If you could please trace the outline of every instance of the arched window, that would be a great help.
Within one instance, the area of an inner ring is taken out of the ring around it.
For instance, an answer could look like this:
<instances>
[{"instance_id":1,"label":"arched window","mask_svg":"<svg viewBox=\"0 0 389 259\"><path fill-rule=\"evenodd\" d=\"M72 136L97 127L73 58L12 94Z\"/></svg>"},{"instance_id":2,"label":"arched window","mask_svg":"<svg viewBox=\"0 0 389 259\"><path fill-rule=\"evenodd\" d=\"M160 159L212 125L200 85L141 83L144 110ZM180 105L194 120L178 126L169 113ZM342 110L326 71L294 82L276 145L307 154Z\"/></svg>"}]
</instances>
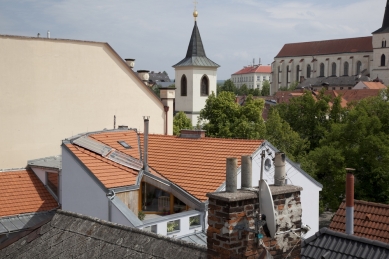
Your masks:
<instances>
[{"instance_id":1,"label":"arched window","mask_svg":"<svg viewBox=\"0 0 389 259\"><path fill-rule=\"evenodd\" d=\"M384 40L386 39L382 40L382 48L385 48L386 46L386 40Z\"/></svg>"},{"instance_id":2,"label":"arched window","mask_svg":"<svg viewBox=\"0 0 389 259\"><path fill-rule=\"evenodd\" d=\"M386 58L384 54L382 54L381 59L381 66L385 66L385 60Z\"/></svg>"},{"instance_id":3,"label":"arched window","mask_svg":"<svg viewBox=\"0 0 389 259\"><path fill-rule=\"evenodd\" d=\"M323 63L321 63L320 66L320 77L324 77L324 71L325 67Z\"/></svg>"},{"instance_id":4,"label":"arched window","mask_svg":"<svg viewBox=\"0 0 389 259\"><path fill-rule=\"evenodd\" d=\"M205 75L204 75L201 80L201 96L208 96L209 94L209 81L207 76Z\"/></svg>"},{"instance_id":5,"label":"arched window","mask_svg":"<svg viewBox=\"0 0 389 259\"><path fill-rule=\"evenodd\" d=\"M187 96L187 79L185 75L183 75L181 79L181 96Z\"/></svg>"},{"instance_id":6,"label":"arched window","mask_svg":"<svg viewBox=\"0 0 389 259\"><path fill-rule=\"evenodd\" d=\"M336 63L334 63L336 62L332 63L332 76L336 76Z\"/></svg>"},{"instance_id":7,"label":"arched window","mask_svg":"<svg viewBox=\"0 0 389 259\"><path fill-rule=\"evenodd\" d=\"M356 73L357 75L361 74L361 68L362 64L361 61L358 61L357 64L356 70L357 69Z\"/></svg>"},{"instance_id":8,"label":"arched window","mask_svg":"<svg viewBox=\"0 0 389 259\"><path fill-rule=\"evenodd\" d=\"M296 67L296 81L299 82L300 78L299 79L300 75L300 67L298 64Z\"/></svg>"},{"instance_id":9,"label":"arched window","mask_svg":"<svg viewBox=\"0 0 389 259\"><path fill-rule=\"evenodd\" d=\"M289 64L286 69L287 70L286 77L286 83L289 83Z\"/></svg>"},{"instance_id":10,"label":"arched window","mask_svg":"<svg viewBox=\"0 0 389 259\"><path fill-rule=\"evenodd\" d=\"M310 78L311 76L311 66L309 65L307 65L307 78Z\"/></svg>"},{"instance_id":11,"label":"arched window","mask_svg":"<svg viewBox=\"0 0 389 259\"><path fill-rule=\"evenodd\" d=\"M349 75L348 72L349 68L349 64L350 63L346 62L344 64L344 76L348 76Z\"/></svg>"}]
</instances>

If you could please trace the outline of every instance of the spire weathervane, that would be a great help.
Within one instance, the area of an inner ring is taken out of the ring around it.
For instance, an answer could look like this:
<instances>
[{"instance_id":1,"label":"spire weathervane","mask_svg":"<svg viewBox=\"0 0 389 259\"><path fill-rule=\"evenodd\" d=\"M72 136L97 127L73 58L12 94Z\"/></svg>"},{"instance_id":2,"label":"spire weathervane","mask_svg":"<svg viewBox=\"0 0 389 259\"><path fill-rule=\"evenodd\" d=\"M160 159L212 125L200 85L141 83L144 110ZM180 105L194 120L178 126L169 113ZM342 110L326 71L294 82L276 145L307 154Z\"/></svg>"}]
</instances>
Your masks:
<instances>
[{"instance_id":1,"label":"spire weathervane","mask_svg":"<svg viewBox=\"0 0 389 259\"><path fill-rule=\"evenodd\" d=\"M194 12L193 13L194 19L196 22L196 19L198 15L197 8L197 3L199 3L195 0L193 1L194 5Z\"/></svg>"}]
</instances>

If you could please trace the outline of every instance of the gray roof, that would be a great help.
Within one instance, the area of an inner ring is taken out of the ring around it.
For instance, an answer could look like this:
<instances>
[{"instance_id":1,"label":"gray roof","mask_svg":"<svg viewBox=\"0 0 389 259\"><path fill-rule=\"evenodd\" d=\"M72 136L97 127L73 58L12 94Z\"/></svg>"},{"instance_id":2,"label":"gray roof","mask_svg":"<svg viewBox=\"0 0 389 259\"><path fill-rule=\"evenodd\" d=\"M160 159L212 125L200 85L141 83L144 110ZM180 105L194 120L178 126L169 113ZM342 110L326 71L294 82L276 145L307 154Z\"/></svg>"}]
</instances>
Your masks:
<instances>
[{"instance_id":1,"label":"gray roof","mask_svg":"<svg viewBox=\"0 0 389 259\"><path fill-rule=\"evenodd\" d=\"M94 218L74 213L58 210L52 220L40 226L33 231L25 232L21 235L0 245L0 258L113 258L152 258L156 259L165 258L183 258L190 259L207 257L207 251L205 247L158 235L141 230L108 222Z\"/></svg>"},{"instance_id":2,"label":"gray roof","mask_svg":"<svg viewBox=\"0 0 389 259\"><path fill-rule=\"evenodd\" d=\"M201 232L197 232L183 236L176 238L190 243L192 243L200 245L207 246L207 236L205 233Z\"/></svg>"},{"instance_id":3,"label":"gray roof","mask_svg":"<svg viewBox=\"0 0 389 259\"><path fill-rule=\"evenodd\" d=\"M379 29L373 32L372 34L379 33L388 33L389 31L389 0L387 0L386 9L385 7L385 12L383 20L382 27Z\"/></svg>"},{"instance_id":4,"label":"gray roof","mask_svg":"<svg viewBox=\"0 0 389 259\"><path fill-rule=\"evenodd\" d=\"M48 168L52 168L61 170L62 166L62 156L60 155L56 156L54 156L36 159L34 160L29 160L28 163L29 166L34 166Z\"/></svg>"},{"instance_id":5,"label":"gray roof","mask_svg":"<svg viewBox=\"0 0 389 259\"><path fill-rule=\"evenodd\" d=\"M328 86L342 86L346 87L350 86L351 87L355 86L358 82L363 81L371 81L369 77L365 76L361 76L359 79L357 76L347 76L335 77L329 76L331 77L326 77L308 78L298 85L298 87L303 87L307 88L311 86L322 86L324 82L325 83L328 83Z\"/></svg>"},{"instance_id":6,"label":"gray roof","mask_svg":"<svg viewBox=\"0 0 389 259\"><path fill-rule=\"evenodd\" d=\"M219 67L219 65L214 62L206 57L205 51L203 45L199 31L197 26L197 22L195 20L195 22L191 37L188 47L187 53L185 58L173 66L173 67L184 66L198 66L215 67Z\"/></svg>"},{"instance_id":7,"label":"gray roof","mask_svg":"<svg viewBox=\"0 0 389 259\"><path fill-rule=\"evenodd\" d=\"M389 258L389 245L385 243L364 238L333 231L323 227L319 232L312 236L302 242L301 259L336 259L380 259Z\"/></svg>"},{"instance_id":8,"label":"gray roof","mask_svg":"<svg viewBox=\"0 0 389 259\"><path fill-rule=\"evenodd\" d=\"M15 215L15 216L0 217L0 235L2 234L6 234L16 232L30 228L40 223L53 217L55 213L55 211L47 211L43 212L38 212Z\"/></svg>"}]
</instances>

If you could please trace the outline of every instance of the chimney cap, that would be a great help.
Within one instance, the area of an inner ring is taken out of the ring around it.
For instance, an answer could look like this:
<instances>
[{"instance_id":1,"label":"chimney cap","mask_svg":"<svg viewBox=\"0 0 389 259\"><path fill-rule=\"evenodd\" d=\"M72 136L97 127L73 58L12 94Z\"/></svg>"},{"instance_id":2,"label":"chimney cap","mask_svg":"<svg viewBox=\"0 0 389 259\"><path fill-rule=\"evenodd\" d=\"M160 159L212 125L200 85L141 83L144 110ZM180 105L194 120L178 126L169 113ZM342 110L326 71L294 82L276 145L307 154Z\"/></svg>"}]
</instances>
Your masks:
<instances>
[{"instance_id":1,"label":"chimney cap","mask_svg":"<svg viewBox=\"0 0 389 259\"><path fill-rule=\"evenodd\" d=\"M135 59L125 59L125 61L135 61Z\"/></svg>"}]
</instances>

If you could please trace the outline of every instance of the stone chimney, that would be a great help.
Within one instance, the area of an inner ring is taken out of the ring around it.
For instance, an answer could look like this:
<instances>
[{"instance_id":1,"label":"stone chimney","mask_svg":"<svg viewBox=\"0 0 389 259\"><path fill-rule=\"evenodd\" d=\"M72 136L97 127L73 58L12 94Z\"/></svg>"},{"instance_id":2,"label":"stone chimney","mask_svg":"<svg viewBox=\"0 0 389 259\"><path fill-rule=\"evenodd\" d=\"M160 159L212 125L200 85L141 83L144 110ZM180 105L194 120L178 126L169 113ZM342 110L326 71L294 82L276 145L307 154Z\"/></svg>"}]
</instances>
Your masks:
<instances>
[{"instance_id":1,"label":"stone chimney","mask_svg":"<svg viewBox=\"0 0 389 259\"><path fill-rule=\"evenodd\" d=\"M205 138L205 130L190 130L184 129L180 131L180 138L191 138L196 139L201 138Z\"/></svg>"},{"instance_id":2,"label":"stone chimney","mask_svg":"<svg viewBox=\"0 0 389 259\"><path fill-rule=\"evenodd\" d=\"M274 204L276 227L276 235L272 239L266 224L261 228L259 227L261 223L257 214L259 206L258 189L244 190L240 189L235 192L216 192L206 194L209 199L208 214L207 245L208 249L208 258L214 259L229 258L250 258L261 259L270 258L279 259L283 258L294 259L300 258L301 248L301 214L302 212L300 198L301 187L291 185L275 186L271 185L270 189Z\"/></svg>"}]
</instances>

